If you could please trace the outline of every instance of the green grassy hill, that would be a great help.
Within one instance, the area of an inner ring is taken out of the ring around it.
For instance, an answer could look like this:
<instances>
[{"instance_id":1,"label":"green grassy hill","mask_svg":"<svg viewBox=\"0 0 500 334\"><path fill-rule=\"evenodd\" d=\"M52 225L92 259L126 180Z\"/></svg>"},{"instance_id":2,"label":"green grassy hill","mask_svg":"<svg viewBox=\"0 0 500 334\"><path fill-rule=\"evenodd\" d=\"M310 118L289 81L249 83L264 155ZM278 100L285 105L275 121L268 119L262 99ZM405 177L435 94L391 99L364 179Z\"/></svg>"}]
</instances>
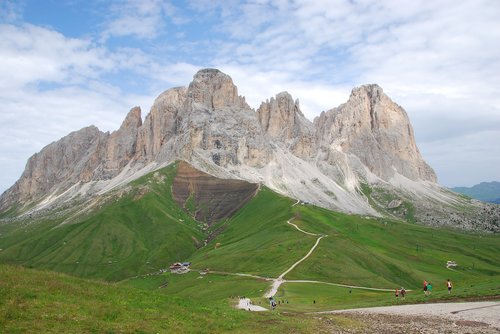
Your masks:
<instances>
[{"instance_id":1,"label":"green grassy hill","mask_svg":"<svg viewBox=\"0 0 500 334\"><path fill-rule=\"evenodd\" d=\"M305 231L329 236L322 239L312 255L284 277L289 280L309 280L373 288L394 289L402 286L411 291L405 302L424 302L431 300L480 296L500 296L500 258L494 255L500 252L499 236L490 234L474 234L458 231L432 228L405 222L382 219L373 219L333 212L318 207L299 205L292 207L293 202L264 188L255 199L235 216L224 223L228 228L206 247L200 249L191 257L194 267L233 273L243 273L275 278L307 253L316 241L317 236L305 235L285 222L290 219ZM356 289L314 283L284 283L277 294L279 299L293 301L281 308L291 311L307 311L394 304L393 291L385 292ZM166 274L164 279L172 282L167 292L182 296L200 281L199 276L179 276ZM262 285L258 288L241 288L239 293L256 298L263 303L262 296L271 284L254 279ZM424 297L421 288L424 279L433 283L434 287L432 298ZM447 295L445 282L449 278L455 283L454 295ZM445 264L450 260L456 262L459 266L448 269ZM208 275L205 279L215 280L216 275ZM224 280L232 280L231 276L225 276Z\"/></svg>"},{"instance_id":2,"label":"green grassy hill","mask_svg":"<svg viewBox=\"0 0 500 334\"><path fill-rule=\"evenodd\" d=\"M0 225L0 262L62 272L81 277L121 281L119 287L137 289L158 298L176 297L228 309L236 302L233 296L247 296L264 306L268 304L263 296L272 283L265 278L276 278L308 253L320 235L325 235L313 253L285 276L285 280L309 280L321 283L285 282L280 288L276 296L281 302L279 309L293 312L314 311L352 307L395 304L393 289L403 286L410 291L405 303L500 295L500 238L497 234L477 234L428 227L395 220L369 218L338 213L307 205L296 205L294 200L281 196L263 186L251 201L229 219L215 223L206 229L172 200L171 187L177 169L174 165L144 176L126 187L99 199L90 211L82 211L82 206L43 218L27 219ZM183 275L170 274L150 275L176 261L192 261L193 272ZM420 289L424 278L435 285L432 297L424 297ZM449 278L455 283L453 294L447 295L444 283ZM313 235L303 233L287 223L292 217L294 224ZM446 269L447 260L456 261L458 267ZM210 268L208 275L200 275L197 270ZM385 291L361 289L356 287L389 289ZM240 276L236 274L250 274L258 277ZM350 285L353 289L332 284ZM196 212L196 208L190 207L190 213Z\"/></svg>"},{"instance_id":3,"label":"green grassy hill","mask_svg":"<svg viewBox=\"0 0 500 334\"><path fill-rule=\"evenodd\" d=\"M226 300L208 303L202 303L198 300L168 296L123 285L87 280L52 272L27 269L18 266L0 265L0 333L7 333L196 333L221 333L225 332L236 333L287 333L295 331L303 333L315 333L321 325L315 317L300 316L293 318L275 313L258 314L240 311L229 307Z\"/></svg>"},{"instance_id":4,"label":"green grassy hill","mask_svg":"<svg viewBox=\"0 0 500 334\"><path fill-rule=\"evenodd\" d=\"M105 198L101 198L99 206L88 213L83 214L65 224L60 224L76 214L70 211L64 215L30 221L27 217L25 221L10 223L21 228L14 229L8 225L0 225L0 262L18 264L30 267L48 269L63 272L82 277L104 278L108 280L120 280L134 275L156 271L167 266L174 261L184 261L196 251L196 247L202 244L204 236L196 221L174 203L171 193L171 183L176 170L174 165L134 181L126 191L118 191Z\"/></svg>"}]
</instances>

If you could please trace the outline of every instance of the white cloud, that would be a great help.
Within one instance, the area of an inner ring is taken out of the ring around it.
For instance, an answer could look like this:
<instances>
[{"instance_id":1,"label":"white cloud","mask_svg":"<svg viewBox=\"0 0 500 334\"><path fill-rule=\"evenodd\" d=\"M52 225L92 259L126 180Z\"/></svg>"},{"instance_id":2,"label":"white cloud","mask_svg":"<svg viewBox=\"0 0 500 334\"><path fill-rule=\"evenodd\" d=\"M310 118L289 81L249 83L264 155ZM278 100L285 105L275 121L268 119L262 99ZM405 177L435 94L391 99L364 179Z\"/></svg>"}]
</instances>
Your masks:
<instances>
[{"instance_id":1,"label":"white cloud","mask_svg":"<svg viewBox=\"0 0 500 334\"><path fill-rule=\"evenodd\" d=\"M96 77L97 73L104 70L112 70L114 65L107 55L104 49L93 46L91 42L86 40L68 38L55 31L31 25L16 26L10 25L0 25L0 73L0 89L5 90L16 89L35 82L72 83L77 83L84 79Z\"/></svg>"},{"instance_id":2,"label":"white cloud","mask_svg":"<svg viewBox=\"0 0 500 334\"><path fill-rule=\"evenodd\" d=\"M167 25L167 21L177 25L181 25L189 22L189 18L182 16L176 6L171 3L160 0L121 0L113 3L110 7L110 17L101 37L105 40L110 37L131 36L139 39L152 40L165 33L165 29Z\"/></svg>"}]
</instances>

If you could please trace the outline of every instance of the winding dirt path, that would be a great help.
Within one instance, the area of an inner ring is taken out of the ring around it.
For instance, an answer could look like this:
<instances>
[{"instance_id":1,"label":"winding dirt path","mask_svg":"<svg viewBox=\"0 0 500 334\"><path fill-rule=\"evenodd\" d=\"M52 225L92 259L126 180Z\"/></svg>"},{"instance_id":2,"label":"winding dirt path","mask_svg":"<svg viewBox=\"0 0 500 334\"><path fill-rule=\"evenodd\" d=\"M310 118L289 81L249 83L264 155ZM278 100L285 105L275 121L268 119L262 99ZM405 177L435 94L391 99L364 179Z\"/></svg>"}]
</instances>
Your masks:
<instances>
[{"instance_id":1,"label":"winding dirt path","mask_svg":"<svg viewBox=\"0 0 500 334\"><path fill-rule=\"evenodd\" d=\"M263 296L269 298L274 296L277 292L281 284L287 281L283 279L285 275L289 273L292 270L299 264L308 258L313 252L319 244L320 240L328 235L321 235L308 232L301 229L295 224L291 223L293 218L287 221L288 224L293 226L302 233L313 236L319 236L315 243L308 253L302 258L296 262L276 279L274 279L271 289Z\"/></svg>"}]
</instances>

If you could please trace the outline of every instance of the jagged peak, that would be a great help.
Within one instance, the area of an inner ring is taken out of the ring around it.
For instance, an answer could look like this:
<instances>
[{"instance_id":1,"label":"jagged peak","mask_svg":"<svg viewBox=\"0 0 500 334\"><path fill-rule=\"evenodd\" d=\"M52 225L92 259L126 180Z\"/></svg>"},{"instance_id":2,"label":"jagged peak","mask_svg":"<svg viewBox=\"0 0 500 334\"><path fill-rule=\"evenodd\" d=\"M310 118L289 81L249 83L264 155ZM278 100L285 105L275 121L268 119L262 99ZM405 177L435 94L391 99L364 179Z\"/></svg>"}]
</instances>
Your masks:
<instances>
[{"instance_id":1,"label":"jagged peak","mask_svg":"<svg viewBox=\"0 0 500 334\"><path fill-rule=\"evenodd\" d=\"M215 68L205 68L200 70L194 75L193 79L195 80L199 80L210 79L219 76L230 78L230 76Z\"/></svg>"},{"instance_id":2,"label":"jagged peak","mask_svg":"<svg viewBox=\"0 0 500 334\"><path fill-rule=\"evenodd\" d=\"M349 99L359 97L366 96L370 100L372 104L374 104L383 99L387 99L391 101L392 103L392 101L384 92L382 88L377 84L364 84L366 85L359 86L352 89L351 94Z\"/></svg>"},{"instance_id":3,"label":"jagged peak","mask_svg":"<svg viewBox=\"0 0 500 334\"><path fill-rule=\"evenodd\" d=\"M360 86L352 88L351 94L363 93L363 92L367 93L378 94L382 94L384 93L382 87L381 87L377 84L365 84Z\"/></svg>"},{"instance_id":4,"label":"jagged peak","mask_svg":"<svg viewBox=\"0 0 500 334\"><path fill-rule=\"evenodd\" d=\"M243 97L238 96L238 89L234 84L230 76L217 69L207 68L199 71L194 75L193 80L189 85L187 93L188 104L196 103L212 109L218 109L231 106L249 108Z\"/></svg>"},{"instance_id":5,"label":"jagged peak","mask_svg":"<svg viewBox=\"0 0 500 334\"><path fill-rule=\"evenodd\" d=\"M141 112L141 108L138 106L136 106L131 109L122 123L122 124L119 129L136 128L141 127L142 123Z\"/></svg>"}]
</instances>

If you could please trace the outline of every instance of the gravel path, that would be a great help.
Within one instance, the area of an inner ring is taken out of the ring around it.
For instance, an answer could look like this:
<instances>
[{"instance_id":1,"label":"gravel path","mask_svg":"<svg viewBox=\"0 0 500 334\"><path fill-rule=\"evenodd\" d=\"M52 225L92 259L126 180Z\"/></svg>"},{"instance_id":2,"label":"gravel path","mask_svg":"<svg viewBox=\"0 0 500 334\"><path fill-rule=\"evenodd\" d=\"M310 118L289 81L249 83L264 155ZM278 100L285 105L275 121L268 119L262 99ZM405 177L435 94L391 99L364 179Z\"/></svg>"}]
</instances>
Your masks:
<instances>
[{"instance_id":1,"label":"gravel path","mask_svg":"<svg viewBox=\"0 0 500 334\"><path fill-rule=\"evenodd\" d=\"M414 316L437 317L443 318L456 322L461 321L465 321L488 324L492 327L500 330L500 302L492 301L487 302L472 302L450 303L433 303L395 306L367 308L319 312L318 314L354 313L369 314L399 315L404 316Z\"/></svg>"},{"instance_id":2,"label":"gravel path","mask_svg":"<svg viewBox=\"0 0 500 334\"><path fill-rule=\"evenodd\" d=\"M258 311L256 312L263 311L267 311L269 310L265 308L257 305L254 305L252 304L250 299L248 298L241 298L239 301L238 305L236 306L237 308L246 310L251 311Z\"/></svg>"},{"instance_id":3,"label":"gravel path","mask_svg":"<svg viewBox=\"0 0 500 334\"><path fill-rule=\"evenodd\" d=\"M287 270L283 273L276 279L274 280L271 288L264 296L267 298L273 297L277 292L279 288L282 283L287 282L282 278L287 274L303 261L307 259L313 252L318 245L321 239L328 236L326 235L314 234L303 230L299 228L296 224L290 223L293 218L289 220L288 219L287 223L292 226L293 226L302 233L314 236L318 236L318 238L313 246L307 254L301 259L296 262Z\"/></svg>"}]
</instances>

